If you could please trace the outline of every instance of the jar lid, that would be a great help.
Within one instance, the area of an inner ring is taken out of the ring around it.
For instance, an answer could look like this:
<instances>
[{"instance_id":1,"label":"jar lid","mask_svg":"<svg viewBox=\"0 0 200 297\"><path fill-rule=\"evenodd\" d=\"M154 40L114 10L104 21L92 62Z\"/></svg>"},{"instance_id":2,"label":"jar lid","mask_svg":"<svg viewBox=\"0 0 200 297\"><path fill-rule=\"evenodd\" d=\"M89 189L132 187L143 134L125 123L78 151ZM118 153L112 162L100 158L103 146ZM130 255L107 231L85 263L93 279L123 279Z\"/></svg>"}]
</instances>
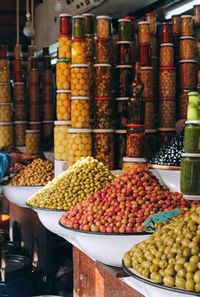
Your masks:
<instances>
[{"instance_id":1,"label":"jar lid","mask_svg":"<svg viewBox=\"0 0 200 297\"><path fill-rule=\"evenodd\" d=\"M158 131L155 129L147 129L145 130L145 134L148 133L146 134L151 133L156 133Z\"/></svg>"},{"instance_id":2,"label":"jar lid","mask_svg":"<svg viewBox=\"0 0 200 297\"><path fill-rule=\"evenodd\" d=\"M134 67L131 65L118 65L114 67L116 68L120 68L118 69L123 68L129 68L130 69Z\"/></svg>"},{"instance_id":3,"label":"jar lid","mask_svg":"<svg viewBox=\"0 0 200 297\"><path fill-rule=\"evenodd\" d=\"M116 42L116 44L131 44L131 42L129 41L120 41Z\"/></svg>"},{"instance_id":4,"label":"jar lid","mask_svg":"<svg viewBox=\"0 0 200 297\"><path fill-rule=\"evenodd\" d=\"M179 40L184 40L191 39L189 40L194 40L196 39L192 36L183 36L179 38L181 39Z\"/></svg>"},{"instance_id":5,"label":"jar lid","mask_svg":"<svg viewBox=\"0 0 200 297\"><path fill-rule=\"evenodd\" d=\"M84 19L84 16L80 15L76 15L72 17L73 19L78 18Z\"/></svg>"},{"instance_id":6,"label":"jar lid","mask_svg":"<svg viewBox=\"0 0 200 297\"><path fill-rule=\"evenodd\" d=\"M140 128L138 127L143 128L144 126L144 124L127 124L127 127L131 127Z\"/></svg>"},{"instance_id":7,"label":"jar lid","mask_svg":"<svg viewBox=\"0 0 200 297\"><path fill-rule=\"evenodd\" d=\"M111 19L111 17L104 15L99 15L101 16L97 16L96 19Z\"/></svg>"},{"instance_id":8,"label":"jar lid","mask_svg":"<svg viewBox=\"0 0 200 297\"><path fill-rule=\"evenodd\" d=\"M159 45L162 47L169 46L171 47L174 47L173 43L163 43Z\"/></svg>"},{"instance_id":9,"label":"jar lid","mask_svg":"<svg viewBox=\"0 0 200 297\"><path fill-rule=\"evenodd\" d=\"M200 120L189 120L185 122L186 126L188 124L193 124L200 125Z\"/></svg>"},{"instance_id":10,"label":"jar lid","mask_svg":"<svg viewBox=\"0 0 200 297\"><path fill-rule=\"evenodd\" d=\"M27 121L14 121L14 124L23 124L27 123Z\"/></svg>"},{"instance_id":11,"label":"jar lid","mask_svg":"<svg viewBox=\"0 0 200 297\"><path fill-rule=\"evenodd\" d=\"M54 121L54 124L57 125L71 125L71 121Z\"/></svg>"},{"instance_id":12,"label":"jar lid","mask_svg":"<svg viewBox=\"0 0 200 297\"><path fill-rule=\"evenodd\" d=\"M71 93L71 90L56 90L56 93Z\"/></svg>"},{"instance_id":13,"label":"jar lid","mask_svg":"<svg viewBox=\"0 0 200 297\"><path fill-rule=\"evenodd\" d=\"M0 107L2 104L3 106L8 105L14 105L11 103L6 103L8 102L4 103L0 103Z\"/></svg>"},{"instance_id":14,"label":"jar lid","mask_svg":"<svg viewBox=\"0 0 200 297\"><path fill-rule=\"evenodd\" d=\"M159 128L158 131L163 132L175 132L175 128Z\"/></svg>"},{"instance_id":15,"label":"jar lid","mask_svg":"<svg viewBox=\"0 0 200 297\"><path fill-rule=\"evenodd\" d=\"M72 63L71 68L82 68L80 67L84 68L88 68L90 66L87 64L73 64Z\"/></svg>"},{"instance_id":16,"label":"jar lid","mask_svg":"<svg viewBox=\"0 0 200 297\"><path fill-rule=\"evenodd\" d=\"M143 66L139 69L144 70L153 70L153 67L149 66Z\"/></svg>"},{"instance_id":17,"label":"jar lid","mask_svg":"<svg viewBox=\"0 0 200 297\"><path fill-rule=\"evenodd\" d=\"M92 131L92 129L77 128L72 128L68 129L68 132L71 133L91 133Z\"/></svg>"},{"instance_id":18,"label":"jar lid","mask_svg":"<svg viewBox=\"0 0 200 297\"><path fill-rule=\"evenodd\" d=\"M192 18L192 15L182 15L181 18Z\"/></svg>"},{"instance_id":19,"label":"jar lid","mask_svg":"<svg viewBox=\"0 0 200 297\"><path fill-rule=\"evenodd\" d=\"M41 122L31 121L33 122L29 122L29 124L41 124Z\"/></svg>"},{"instance_id":20,"label":"jar lid","mask_svg":"<svg viewBox=\"0 0 200 297\"><path fill-rule=\"evenodd\" d=\"M40 133L40 130L26 130L26 133Z\"/></svg>"},{"instance_id":21,"label":"jar lid","mask_svg":"<svg viewBox=\"0 0 200 297\"><path fill-rule=\"evenodd\" d=\"M189 93L191 91L189 90L182 90L182 93L187 93L185 92Z\"/></svg>"},{"instance_id":22,"label":"jar lid","mask_svg":"<svg viewBox=\"0 0 200 297\"><path fill-rule=\"evenodd\" d=\"M16 82L15 81L14 86L17 85L25 85L24 82Z\"/></svg>"},{"instance_id":23,"label":"jar lid","mask_svg":"<svg viewBox=\"0 0 200 297\"><path fill-rule=\"evenodd\" d=\"M57 59L57 63L62 62L71 62L71 59L61 58L63 59L59 58L61 59Z\"/></svg>"},{"instance_id":24,"label":"jar lid","mask_svg":"<svg viewBox=\"0 0 200 297\"><path fill-rule=\"evenodd\" d=\"M42 121L43 124L53 124L55 122L53 121Z\"/></svg>"},{"instance_id":25,"label":"jar lid","mask_svg":"<svg viewBox=\"0 0 200 297\"><path fill-rule=\"evenodd\" d=\"M114 99L117 101L125 101L129 100L129 97L118 97Z\"/></svg>"},{"instance_id":26,"label":"jar lid","mask_svg":"<svg viewBox=\"0 0 200 297\"><path fill-rule=\"evenodd\" d=\"M96 15L89 13L88 13L81 14L85 17L89 17L88 16L94 17Z\"/></svg>"},{"instance_id":27,"label":"jar lid","mask_svg":"<svg viewBox=\"0 0 200 297\"><path fill-rule=\"evenodd\" d=\"M177 99L175 98L161 98L158 100L165 101L175 101Z\"/></svg>"},{"instance_id":28,"label":"jar lid","mask_svg":"<svg viewBox=\"0 0 200 297\"><path fill-rule=\"evenodd\" d=\"M123 129L122 129L115 130L115 133L118 134L126 134L127 132L127 130Z\"/></svg>"},{"instance_id":29,"label":"jar lid","mask_svg":"<svg viewBox=\"0 0 200 297\"><path fill-rule=\"evenodd\" d=\"M119 19L118 22L127 22L131 23L131 20L129 19L121 18L123 19Z\"/></svg>"},{"instance_id":30,"label":"jar lid","mask_svg":"<svg viewBox=\"0 0 200 297\"><path fill-rule=\"evenodd\" d=\"M128 157L124 157L123 160L125 162L131 162L135 163L133 162L143 163L147 163L147 160L144 158L136 158Z\"/></svg>"},{"instance_id":31,"label":"jar lid","mask_svg":"<svg viewBox=\"0 0 200 297\"><path fill-rule=\"evenodd\" d=\"M153 12L148 12L144 15L147 16L154 16L155 18L156 14Z\"/></svg>"},{"instance_id":32,"label":"jar lid","mask_svg":"<svg viewBox=\"0 0 200 297\"><path fill-rule=\"evenodd\" d=\"M0 122L0 126L2 126L13 125L13 123L11 122Z\"/></svg>"},{"instance_id":33,"label":"jar lid","mask_svg":"<svg viewBox=\"0 0 200 297\"><path fill-rule=\"evenodd\" d=\"M156 60L158 60L158 57L156 56L152 56L151 59Z\"/></svg>"},{"instance_id":34,"label":"jar lid","mask_svg":"<svg viewBox=\"0 0 200 297\"><path fill-rule=\"evenodd\" d=\"M123 18L128 19L129 19L133 21L134 19L135 21L135 17L133 16L126 16Z\"/></svg>"},{"instance_id":35,"label":"jar lid","mask_svg":"<svg viewBox=\"0 0 200 297\"><path fill-rule=\"evenodd\" d=\"M71 100L89 100L89 97L83 96L75 96L71 97Z\"/></svg>"},{"instance_id":36,"label":"jar lid","mask_svg":"<svg viewBox=\"0 0 200 297\"><path fill-rule=\"evenodd\" d=\"M200 158L200 153L182 153L182 155L180 156L185 157L189 157Z\"/></svg>"},{"instance_id":37,"label":"jar lid","mask_svg":"<svg viewBox=\"0 0 200 297\"><path fill-rule=\"evenodd\" d=\"M100 64L95 64L92 66L97 67L111 67L111 64L107 64L99 63Z\"/></svg>"},{"instance_id":38,"label":"jar lid","mask_svg":"<svg viewBox=\"0 0 200 297\"><path fill-rule=\"evenodd\" d=\"M176 67L161 67L158 69L162 71L165 70L171 70L175 71L176 69Z\"/></svg>"},{"instance_id":39,"label":"jar lid","mask_svg":"<svg viewBox=\"0 0 200 297\"><path fill-rule=\"evenodd\" d=\"M92 132L97 133L105 133L109 132L113 133L114 131L114 129L93 129Z\"/></svg>"},{"instance_id":40,"label":"jar lid","mask_svg":"<svg viewBox=\"0 0 200 297\"><path fill-rule=\"evenodd\" d=\"M141 21L137 23L139 24L137 25L145 24L149 24L149 22L145 21Z\"/></svg>"},{"instance_id":41,"label":"jar lid","mask_svg":"<svg viewBox=\"0 0 200 297\"><path fill-rule=\"evenodd\" d=\"M60 15L59 13L59 17L73 17L69 14L65 13L61 13Z\"/></svg>"},{"instance_id":42,"label":"jar lid","mask_svg":"<svg viewBox=\"0 0 200 297\"><path fill-rule=\"evenodd\" d=\"M179 63L196 63L196 60L190 59L186 60L180 60Z\"/></svg>"},{"instance_id":43,"label":"jar lid","mask_svg":"<svg viewBox=\"0 0 200 297\"><path fill-rule=\"evenodd\" d=\"M199 96L200 93L196 91L192 91L194 92L190 92L189 91L188 96Z\"/></svg>"},{"instance_id":44,"label":"jar lid","mask_svg":"<svg viewBox=\"0 0 200 297\"><path fill-rule=\"evenodd\" d=\"M0 82L0 85L10 85L9 81L8 83L6 82L5 82Z\"/></svg>"},{"instance_id":45,"label":"jar lid","mask_svg":"<svg viewBox=\"0 0 200 297\"><path fill-rule=\"evenodd\" d=\"M112 100L112 98L110 97L96 97L93 99L98 100L103 100L101 101L106 100Z\"/></svg>"}]
</instances>

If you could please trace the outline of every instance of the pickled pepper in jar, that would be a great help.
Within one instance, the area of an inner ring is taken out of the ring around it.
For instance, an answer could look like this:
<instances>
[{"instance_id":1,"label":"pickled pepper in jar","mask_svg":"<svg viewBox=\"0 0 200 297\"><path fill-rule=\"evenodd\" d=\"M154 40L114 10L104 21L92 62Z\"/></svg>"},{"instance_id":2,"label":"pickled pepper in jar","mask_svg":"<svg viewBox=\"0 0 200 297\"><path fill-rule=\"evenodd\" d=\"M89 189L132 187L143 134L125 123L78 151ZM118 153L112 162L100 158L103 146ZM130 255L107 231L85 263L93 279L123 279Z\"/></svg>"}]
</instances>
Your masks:
<instances>
[{"instance_id":1,"label":"pickled pepper in jar","mask_svg":"<svg viewBox=\"0 0 200 297\"><path fill-rule=\"evenodd\" d=\"M97 22L97 38L111 38L112 34L111 21L111 17L107 16L97 16L96 20Z\"/></svg>"},{"instance_id":2,"label":"pickled pepper in jar","mask_svg":"<svg viewBox=\"0 0 200 297\"><path fill-rule=\"evenodd\" d=\"M113 125L112 120L112 99L109 97L95 97L94 108L94 127L100 129L111 129Z\"/></svg>"},{"instance_id":3,"label":"pickled pepper in jar","mask_svg":"<svg viewBox=\"0 0 200 297\"><path fill-rule=\"evenodd\" d=\"M111 65L109 64L94 64L95 72L95 96L98 97L110 97L111 95Z\"/></svg>"},{"instance_id":4,"label":"pickled pepper in jar","mask_svg":"<svg viewBox=\"0 0 200 297\"><path fill-rule=\"evenodd\" d=\"M193 36L193 17L190 15L182 15L181 18L181 35L184 36Z\"/></svg>"},{"instance_id":5,"label":"pickled pepper in jar","mask_svg":"<svg viewBox=\"0 0 200 297\"><path fill-rule=\"evenodd\" d=\"M119 41L130 41L131 39L131 20L123 18L124 19L119 19L118 22L119 27L118 30Z\"/></svg>"},{"instance_id":6,"label":"pickled pepper in jar","mask_svg":"<svg viewBox=\"0 0 200 297\"><path fill-rule=\"evenodd\" d=\"M161 44L164 43L171 43L173 42L172 33L172 23L165 23L165 22L161 24Z\"/></svg>"},{"instance_id":7,"label":"pickled pepper in jar","mask_svg":"<svg viewBox=\"0 0 200 297\"><path fill-rule=\"evenodd\" d=\"M112 57L112 41L111 39L99 38L98 38L96 42L96 62L99 63L111 63L113 58Z\"/></svg>"},{"instance_id":8,"label":"pickled pepper in jar","mask_svg":"<svg viewBox=\"0 0 200 297\"><path fill-rule=\"evenodd\" d=\"M126 64L131 64L132 60L131 53L131 43L128 41L121 41L117 42L117 63L121 65L125 64L128 65Z\"/></svg>"},{"instance_id":9,"label":"pickled pepper in jar","mask_svg":"<svg viewBox=\"0 0 200 297\"><path fill-rule=\"evenodd\" d=\"M138 41L140 45L145 44L150 44L150 25L149 23L145 21L142 21L138 23Z\"/></svg>"},{"instance_id":10,"label":"pickled pepper in jar","mask_svg":"<svg viewBox=\"0 0 200 297\"><path fill-rule=\"evenodd\" d=\"M119 97L115 99L116 103L116 123L117 127L121 129L121 128L125 128L127 127L128 115L128 103L129 97Z\"/></svg>"},{"instance_id":11,"label":"pickled pepper in jar","mask_svg":"<svg viewBox=\"0 0 200 297\"><path fill-rule=\"evenodd\" d=\"M139 158L144 157L144 125L138 124L128 124L127 127L127 133L126 152L126 156L129 157Z\"/></svg>"},{"instance_id":12,"label":"pickled pepper in jar","mask_svg":"<svg viewBox=\"0 0 200 297\"><path fill-rule=\"evenodd\" d=\"M130 85L132 80L132 76L133 68L131 65L118 65L116 66L117 74L117 96L122 97L129 97L130 93Z\"/></svg>"},{"instance_id":13,"label":"pickled pepper in jar","mask_svg":"<svg viewBox=\"0 0 200 297\"><path fill-rule=\"evenodd\" d=\"M66 14L64 13L59 15L59 19L60 25L59 23L60 29L60 34L63 35L67 36L71 36L72 32L72 16L70 14Z\"/></svg>"},{"instance_id":14,"label":"pickled pepper in jar","mask_svg":"<svg viewBox=\"0 0 200 297\"><path fill-rule=\"evenodd\" d=\"M73 16L72 21L72 27L73 37L76 38L84 38L85 36L85 18L84 16L76 15L78 16Z\"/></svg>"}]
</instances>

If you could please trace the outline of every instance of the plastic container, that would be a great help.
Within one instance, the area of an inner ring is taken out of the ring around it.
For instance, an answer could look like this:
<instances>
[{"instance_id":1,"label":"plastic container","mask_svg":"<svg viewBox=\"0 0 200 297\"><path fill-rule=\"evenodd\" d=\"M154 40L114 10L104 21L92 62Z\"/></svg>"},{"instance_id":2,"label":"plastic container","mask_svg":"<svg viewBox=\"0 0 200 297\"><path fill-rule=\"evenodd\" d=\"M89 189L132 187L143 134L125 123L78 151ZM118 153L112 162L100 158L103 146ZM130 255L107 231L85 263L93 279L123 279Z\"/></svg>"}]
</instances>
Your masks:
<instances>
[{"instance_id":1,"label":"plastic container","mask_svg":"<svg viewBox=\"0 0 200 297\"><path fill-rule=\"evenodd\" d=\"M119 41L130 41L131 39L131 20L123 18L124 19L119 19L118 22L118 33Z\"/></svg>"},{"instance_id":2,"label":"plastic container","mask_svg":"<svg viewBox=\"0 0 200 297\"><path fill-rule=\"evenodd\" d=\"M101 162L111 170L114 169L114 130L110 129L93 129L92 133L93 153L93 157L97 159L97 160Z\"/></svg>"},{"instance_id":3,"label":"plastic container","mask_svg":"<svg viewBox=\"0 0 200 297\"><path fill-rule=\"evenodd\" d=\"M159 119L160 127L163 128L173 128L175 127L176 115L176 103L175 98L160 98L159 105Z\"/></svg>"},{"instance_id":4,"label":"plastic container","mask_svg":"<svg viewBox=\"0 0 200 297\"><path fill-rule=\"evenodd\" d=\"M139 158L144 157L144 125L138 124L128 124L127 127L127 133L126 152L126 156L128 157Z\"/></svg>"},{"instance_id":5,"label":"plastic container","mask_svg":"<svg viewBox=\"0 0 200 297\"><path fill-rule=\"evenodd\" d=\"M95 97L94 108L94 127L100 129L112 129L113 124L112 121L112 114L113 116L112 109L112 99L109 97Z\"/></svg>"},{"instance_id":6,"label":"plastic container","mask_svg":"<svg viewBox=\"0 0 200 297\"><path fill-rule=\"evenodd\" d=\"M58 58L61 59L69 59L67 60L71 59L71 46L72 42L71 40L71 36L64 36L62 35L58 37Z\"/></svg>"},{"instance_id":7,"label":"plastic container","mask_svg":"<svg viewBox=\"0 0 200 297\"><path fill-rule=\"evenodd\" d=\"M176 94L176 68L174 67L161 67L159 73L159 93L161 98L175 98Z\"/></svg>"},{"instance_id":8,"label":"plastic container","mask_svg":"<svg viewBox=\"0 0 200 297\"><path fill-rule=\"evenodd\" d=\"M146 21L140 21L142 22L138 22L138 41L140 45L143 44L150 44L150 24Z\"/></svg>"},{"instance_id":9,"label":"plastic container","mask_svg":"<svg viewBox=\"0 0 200 297\"><path fill-rule=\"evenodd\" d=\"M116 103L116 121L117 127L121 129L121 128L125 128L127 127L128 119L128 103L129 97L119 97L115 99Z\"/></svg>"},{"instance_id":10,"label":"plastic container","mask_svg":"<svg viewBox=\"0 0 200 297\"><path fill-rule=\"evenodd\" d=\"M71 65L71 95L74 96L89 96L89 74L88 65L86 64L73 64L75 65Z\"/></svg>"},{"instance_id":11,"label":"plastic container","mask_svg":"<svg viewBox=\"0 0 200 297\"><path fill-rule=\"evenodd\" d=\"M155 154L158 150L158 143L157 134L155 129L145 129L145 156L147 160L150 160Z\"/></svg>"},{"instance_id":12,"label":"plastic container","mask_svg":"<svg viewBox=\"0 0 200 297\"><path fill-rule=\"evenodd\" d=\"M73 165L74 163L82 157L92 156L92 146L91 129L71 129L72 128L68 129L68 131L69 135L68 136L68 158L69 166Z\"/></svg>"},{"instance_id":13,"label":"plastic container","mask_svg":"<svg viewBox=\"0 0 200 297\"><path fill-rule=\"evenodd\" d=\"M180 89L182 90L186 89L187 90L196 90L197 82L197 64L195 60L180 60L179 62L180 70L179 68L180 78Z\"/></svg>"},{"instance_id":14,"label":"plastic container","mask_svg":"<svg viewBox=\"0 0 200 297\"><path fill-rule=\"evenodd\" d=\"M130 64L132 63L131 48L131 42L127 41L120 41L116 43L117 45L117 64L124 65Z\"/></svg>"},{"instance_id":15,"label":"plastic container","mask_svg":"<svg viewBox=\"0 0 200 297\"><path fill-rule=\"evenodd\" d=\"M10 103L0 103L0 122L11 122L12 120L12 104Z\"/></svg>"},{"instance_id":16,"label":"plastic container","mask_svg":"<svg viewBox=\"0 0 200 297\"><path fill-rule=\"evenodd\" d=\"M123 129L117 129L119 130L115 130L115 169L122 169L123 157L125 156L126 148L126 144L127 130Z\"/></svg>"},{"instance_id":17,"label":"plastic container","mask_svg":"<svg viewBox=\"0 0 200 297\"><path fill-rule=\"evenodd\" d=\"M25 100L25 84L22 82L17 82L19 83L14 83L14 101L17 102L24 102Z\"/></svg>"},{"instance_id":18,"label":"plastic container","mask_svg":"<svg viewBox=\"0 0 200 297\"><path fill-rule=\"evenodd\" d=\"M197 50L195 38L191 36L182 36L184 37L180 37L179 50L179 56L180 60L188 60L192 59L192 60L196 58Z\"/></svg>"},{"instance_id":19,"label":"plastic container","mask_svg":"<svg viewBox=\"0 0 200 297\"><path fill-rule=\"evenodd\" d=\"M141 72L141 81L142 81L144 85L144 89L142 93L142 96L145 98L152 99L154 98L153 93L153 67L148 66L146 67L142 66L140 70Z\"/></svg>"},{"instance_id":20,"label":"plastic container","mask_svg":"<svg viewBox=\"0 0 200 297\"><path fill-rule=\"evenodd\" d=\"M6 122L8 123L2 122L0 122L0 149L2 149L4 147L9 146L13 146L14 144L13 126L13 123L11 122Z\"/></svg>"},{"instance_id":21,"label":"plastic container","mask_svg":"<svg viewBox=\"0 0 200 297\"><path fill-rule=\"evenodd\" d=\"M25 145L25 147L26 153L34 155L38 155L39 154L40 144L40 130L26 130Z\"/></svg>"},{"instance_id":22,"label":"plastic container","mask_svg":"<svg viewBox=\"0 0 200 297\"><path fill-rule=\"evenodd\" d=\"M72 18L70 14L67 14L63 13L59 15L59 24L60 34L70 36L72 33Z\"/></svg>"},{"instance_id":23,"label":"plastic container","mask_svg":"<svg viewBox=\"0 0 200 297\"><path fill-rule=\"evenodd\" d=\"M173 42L172 33L172 23L165 23L165 22L161 24L161 44L164 43L171 43Z\"/></svg>"},{"instance_id":24,"label":"plastic container","mask_svg":"<svg viewBox=\"0 0 200 297\"><path fill-rule=\"evenodd\" d=\"M124 173L128 171L132 170L139 165L145 167L147 167L147 160L144 158L136 158L128 157L124 157L123 159L122 172Z\"/></svg>"},{"instance_id":25,"label":"plastic container","mask_svg":"<svg viewBox=\"0 0 200 297\"><path fill-rule=\"evenodd\" d=\"M112 52L113 48L112 41L111 39L99 38L98 38L96 42L96 62L105 64L104 63L108 64L112 62L113 58L112 56Z\"/></svg>"},{"instance_id":26,"label":"plastic container","mask_svg":"<svg viewBox=\"0 0 200 297\"><path fill-rule=\"evenodd\" d=\"M94 64L95 72L95 96L98 97L110 97L111 95L111 81L112 83L111 76L111 65L109 64Z\"/></svg>"},{"instance_id":27,"label":"plastic container","mask_svg":"<svg viewBox=\"0 0 200 297\"><path fill-rule=\"evenodd\" d=\"M85 36L85 18L84 16L76 15L77 16L73 16L72 21L72 27L73 37L76 38L84 38Z\"/></svg>"},{"instance_id":28,"label":"plastic container","mask_svg":"<svg viewBox=\"0 0 200 297\"><path fill-rule=\"evenodd\" d=\"M57 90L56 93L57 93L56 98L56 114L57 120L63 120L67 121L71 120L71 90Z\"/></svg>"},{"instance_id":29,"label":"plastic container","mask_svg":"<svg viewBox=\"0 0 200 297\"><path fill-rule=\"evenodd\" d=\"M25 104L20 102L16 102L14 108L14 120L17 121L25 121L27 116L26 108Z\"/></svg>"},{"instance_id":30,"label":"plastic container","mask_svg":"<svg viewBox=\"0 0 200 297\"><path fill-rule=\"evenodd\" d=\"M193 36L193 17L190 15L182 15L181 18L181 36Z\"/></svg>"},{"instance_id":31,"label":"plastic container","mask_svg":"<svg viewBox=\"0 0 200 297\"><path fill-rule=\"evenodd\" d=\"M157 31L156 16L157 15L153 12L149 12L145 14L146 20L149 24L150 26L150 34L152 35L156 35Z\"/></svg>"},{"instance_id":32,"label":"plastic container","mask_svg":"<svg viewBox=\"0 0 200 297\"><path fill-rule=\"evenodd\" d=\"M63 89L67 90L70 89L71 85L70 86L71 82L71 64L69 61L68 63L66 59L59 59L56 65L56 85L57 89Z\"/></svg>"},{"instance_id":33,"label":"plastic container","mask_svg":"<svg viewBox=\"0 0 200 297\"><path fill-rule=\"evenodd\" d=\"M54 124L54 156L55 160L59 160L66 161L68 160L68 130L71 126L71 121L55 121Z\"/></svg>"},{"instance_id":34,"label":"plastic container","mask_svg":"<svg viewBox=\"0 0 200 297\"><path fill-rule=\"evenodd\" d=\"M186 121L186 125L184 131L184 148L185 152L190 153L200 153L200 121Z\"/></svg>"},{"instance_id":35,"label":"plastic container","mask_svg":"<svg viewBox=\"0 0 200 297\"><path fill-rule=\"evenodd\" d=\"M107 16L103 16L104 15L100 16L97 16L96 18L97 26L96 28L97 38L110 38L112 35L111 21L111 17Z\"/></svg>"},{"instance_id":36,"label":"plastic container","mask_svg":"<svg viewBox=\"0 0 200 297\"><path fill-rule=\"evenodd\" d=\"M4 103L12 101L11 100L11 94L10 87L10 83L0 83L0 103Z\"/></svg>"},{"instance_id":37,"label":"plastic container","mask_svg":"<svg viewBox=\"0 0 200 297\"><path fill-rule=\"evenodd\" d=\"M173 67L174 65L174 47L172 43L164 43L166 44L161 44L160 47L160 67Z\"/></svg>"},{"instance_id":38,"label":"plastic container","mask_svg":"<svg viewBox=\"0 0 200 297\"><path fill-rule=\"evenodd\" d=\"M82 64L86 63L86 44L85 39L75 38L77 39L73 39L72 46L72 54L71 52L72 58L72 64Z\"/></svg>"},{"instance_id":39,"label":"plastic container","mask_svg":"<svg viewBox=\"0 0 200 297\"><path fill-rule=\"evenodd\" d=\"M182 119L186 119L187 117L188 102L189 98L188 96L189 90L183 90L179 95L179 118Z\"/></svg>"},{"instance_id":40,"label":"plastic container","mask_svg":"<svg viewBox=\"0 0 200 297\"><path fill-rule=\"evenodd\" d=\"M89 101L89 97L71 97L71 122L72 128L89 128L90 126L90 114Z\"/></svg>"},{"instance_id":41,"label":"plastic container","mask_svg":"<svg viewBox=\"0 0 200 297\"><path fill-rule=\"evenodd\" d=\"M133 67L130 65L118 65L117 67L116 65L117 79L117 96L120 97L129 97L130 95L130 85L132 81L133 73Z\"/></svg>"},{"instance_id":42,"label":"plastic container","mask_svg":"<svg viewBox=\"0 0 200 297\"><path fill-rule=\"evenodd\" d=\"M155 114L155 102L153 101L145 101L145 111L144 122L145 130L148 129L152 129L154 128Z\"/></svg>"},{"instance_id":43,"label":"plastic container","mask_svg":"<svg viewBox=\"0 0 200 297\"><path fill-rule=\"evenodd\" d=\"M25 145L25 141L27 126L27 122L25 121L15 121L14 124L14 128L15 142L15 146L20 147L24 147Z\"/></svg>"}]
</instances>

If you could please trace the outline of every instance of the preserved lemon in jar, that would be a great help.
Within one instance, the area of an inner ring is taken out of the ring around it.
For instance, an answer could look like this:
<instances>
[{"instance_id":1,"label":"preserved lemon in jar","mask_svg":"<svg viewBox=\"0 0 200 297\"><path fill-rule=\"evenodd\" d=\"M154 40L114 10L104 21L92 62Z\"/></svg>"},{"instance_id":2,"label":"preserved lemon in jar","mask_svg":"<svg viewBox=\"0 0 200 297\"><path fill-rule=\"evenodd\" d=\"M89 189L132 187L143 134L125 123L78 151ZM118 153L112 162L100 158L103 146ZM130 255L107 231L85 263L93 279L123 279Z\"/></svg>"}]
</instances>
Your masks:
<instances>
[{"instance_id":1,"label":"preserved lemon in jar","mask_svg":"<svg viewBox=\"0 0 200 297\"><path fill-rule=\"evenodd\" d=\"M85 40L80 38L75 38L77 39L73 39L72 46L72 53L71 51L72 59L72 64L82 64L86 63L86 44Z\"/></svg>"},{"instance_id":2,"label":"preserved lemon in jar","mask_svg":"<svg viewBox=\"0 0 200 297\"><path fill-rule=\"evenodd\" d=\"M60 36L58 39L58 58L61 59L71 59L71 37L67 36Z\"/></svg>"},{"instance_id":3,"label":"preserved lemon in jar","mask_svg":"<svg viewBox=\"0 0 200 297\"><path fill-rule=\"evenodd\" d=\"M71 118L71 90L57 90L56 101L56 112L57 120L62 120L69 121Z\"/></svg>"},{"instance_id":4,"label":"preserved lemon in jar","mask_svg":"<svg viewBox=\"0 0 200 297\"><path fill-rule=\"evenodd\" d=\"M72 128L89 128L90 124L90 114L89 101L89 97L72 97L71 104L71 114Z\"/></svg>"},{"instance_id":5,"label":"preserved lemon in jar","mask_svg":"<svg viewBox=\"0 0 200 297\"><path fill-rule=\"evenodd\" d=\"M40 145L40 130L26 130L25 145L25 147L26 153L36 155L39 153Z\"/></svg>"},{"instance_id":6,"label":"preserved lemon in jar","mask_svg":"<svg viewBox=\"0 0 200 297\"><path fill-rule=\"evenodd\" d=\"M70 66L71 68L71 63L66 60L68 59L59 59L56 65L56 83L57 89L63 89L67 90L70 89L71 75L71 71Z\"/></svg>"},{"instance_id":7,"label":"preserved lemon in jar","mask_svg":"<svg viewBox=\"0 0 200 297\"><path fill-rule=\"evenodd\" d=\"M0 149L6 146L14 145L13 126L13 123L9 122L8 123L2 122L0 122Z\"/></svg>"},{"instance_id":8,"label":"preserved lemon in jar","mask_svg":"<svg viewBox=\"0 0 200 297\"><path fill-rule=\"evenodd\" d=\"M68 154L69 156L68 149L68 130L71 125L71 121L55 121L54 124L55 124L54 129L54 154L55 160L59 160L66 161L68 160Z\"/></svg>"},{"instance_id":9,"label":"preserved lemon in jar","mask_svg":"<svg viewBox=\"0 0 200 297\"><path fill-rule=\"evenodd\" d=\"M71 92L72 96L89 96L89 66L86 64L74 64L72 65L71 66Z\"/></svg>"}]
</instances>

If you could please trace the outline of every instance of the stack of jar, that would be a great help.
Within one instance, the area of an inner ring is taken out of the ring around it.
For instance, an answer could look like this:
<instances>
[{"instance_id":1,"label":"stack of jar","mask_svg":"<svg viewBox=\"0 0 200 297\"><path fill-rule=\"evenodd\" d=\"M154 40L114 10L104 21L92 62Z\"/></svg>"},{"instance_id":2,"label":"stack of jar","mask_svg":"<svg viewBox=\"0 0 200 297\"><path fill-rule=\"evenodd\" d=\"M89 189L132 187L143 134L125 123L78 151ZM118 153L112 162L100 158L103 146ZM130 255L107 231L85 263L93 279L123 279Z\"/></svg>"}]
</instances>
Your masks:
<instances>
[{"instance_id":1,"label":"stack of jar","mask_svg":"<svg viewBox=\"0 0 200 297\"><path fill-rule=\"evenodd\" d=\"M182 154L181 167L181 191L186 199L196 199L200 200L200 93L196 92L189 92L188 96L189 96L188 108L187 113L187 119L184 134L184 151L186 151Z\"/></svg>"},{"instance_id":2,"label":"stack of jar","mask_svg":"<svg viewBox=\"0 0 200 297\"><path fill-rule=\"evenodd\" d=\"M21 46L22 45L18 44L15 46L14 59L14 87L13 91L14 95L14 111L15 109L14 118L14 127L15 143L16 147L24 147L25 145L25 138L27 127L27 119L26 106L25 85L23 77L22 56L22 51Z\"/></svg>"},{"instance_id":3,"label":"stack of jar","mask_svg":"<svg viewBox=\"0 0 200 297\"><path fill-rule=\"evenodd\" d=\"M0 48L0 149L7 146L15 144L14 143L13 131L12 114L11 94L10 91L10 74L7 57L7 46L1 45Z\"/></svg>"},{"instance_id":4,"label":"stack of jar","mask_svg":"<svg viewBox=\"0 0 200 297\"><path fill-rule=\"evenodd\" d=\"M196 61L197 51L197 44L195 39L193 36L193 17L189 15L182 15L181 18L181 34L179 46L179 59L180 57L179 66L179 83L180 87L179 100L179 119L187 119L188 95L188 91L195 91L197 87L197 65Z\"/></svg>"},{"instance_id":5,"label":"stack of jar","mask_svg":"<svg viewBox=\"0 0 200 297\"><path fill-rule=\"evenodd\" d=\"M104 163L109 169L114 169L114 136L112 106L113 108L112 93L112 62L113 64L112 49L113 44L112 37L112 33L111 18L108 16L98 16L96 19L97 24L96 59L96 64L94 64L95 85L94 98L94 127L92 135L93 141L93 156Z\"/></svg>"}]
</instances>

